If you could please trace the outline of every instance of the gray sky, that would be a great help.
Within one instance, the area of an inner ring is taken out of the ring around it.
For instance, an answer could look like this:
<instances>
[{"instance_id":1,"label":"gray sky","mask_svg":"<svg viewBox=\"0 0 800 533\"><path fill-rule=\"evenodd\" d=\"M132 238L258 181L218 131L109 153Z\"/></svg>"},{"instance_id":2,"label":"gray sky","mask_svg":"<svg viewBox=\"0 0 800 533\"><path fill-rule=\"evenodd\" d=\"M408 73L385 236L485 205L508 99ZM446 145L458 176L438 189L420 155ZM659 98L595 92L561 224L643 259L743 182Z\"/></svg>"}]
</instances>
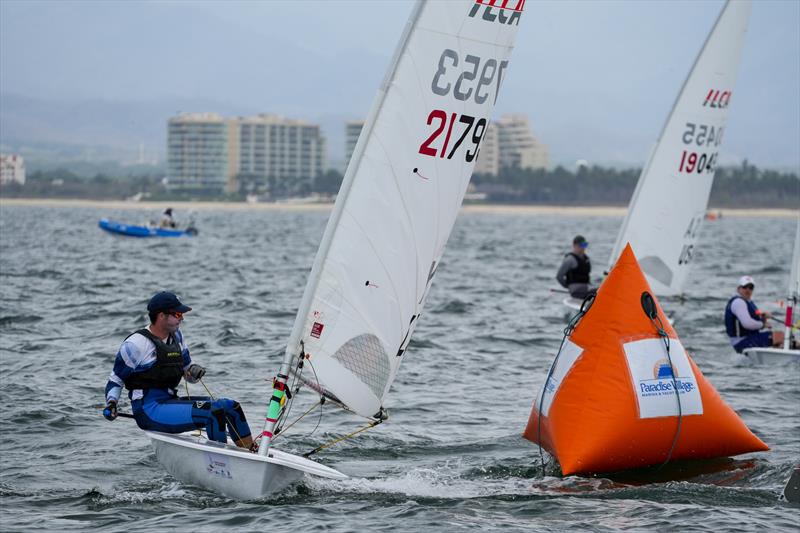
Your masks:
<instances>
[{"instance_id":1,"label":"gray sky","mask_svg":"<svg viewBox=\"0 0 800 533\"><path fill-rule=\"evenodd\" d=\"M391 0L318 2L313 0L224 2L162 1L59 2L0 0L0 92L62 102L98 99L116 101L200 100L223 103L247 113L272 112L312 120L361 118L366 114L411 9L410 1ZM643 162L658 133L692 63L722 7L722 0L680 1L527 1L508 75L494 115L518 111L530 116L536 135L549 146L554 162L570 162L580 158L599 163L636 164ZM739 162L744 156L761 167L800 168L800 0L755 0L723 151L723 162ZM335 158L340 147L332 144L330 150Z\"/></svg>"}]
</instances>

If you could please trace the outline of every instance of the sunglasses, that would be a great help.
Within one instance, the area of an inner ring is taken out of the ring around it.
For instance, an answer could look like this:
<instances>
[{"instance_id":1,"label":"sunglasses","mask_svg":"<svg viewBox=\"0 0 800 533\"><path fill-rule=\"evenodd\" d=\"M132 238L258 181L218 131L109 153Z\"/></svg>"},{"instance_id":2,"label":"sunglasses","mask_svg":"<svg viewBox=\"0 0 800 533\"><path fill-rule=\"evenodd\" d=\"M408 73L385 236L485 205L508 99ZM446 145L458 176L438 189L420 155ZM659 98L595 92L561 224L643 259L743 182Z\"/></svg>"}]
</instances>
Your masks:
<instances>
[{"instance_id":1,"label":"sunglasses","mask_svg":"<svg viewBox=\"0 0 800 533\"><path fill-rule=\"evenodd\" d=\"M183 313L181 312L174 311L172 312L165 312L165 314L170 315L178 319L178 320L182 320L183 316Z\"/></svg>"},{"instance_id":2,"label":"sunglasses","mask_svg":"<svg viewBox=\"0 0 800 533\"><path fill-rule=\"evenodd\" d=\"M747 289L752 290L754 289L754 285L752 284L748 284L741 287Z\"/></svg>"}]
</instances>

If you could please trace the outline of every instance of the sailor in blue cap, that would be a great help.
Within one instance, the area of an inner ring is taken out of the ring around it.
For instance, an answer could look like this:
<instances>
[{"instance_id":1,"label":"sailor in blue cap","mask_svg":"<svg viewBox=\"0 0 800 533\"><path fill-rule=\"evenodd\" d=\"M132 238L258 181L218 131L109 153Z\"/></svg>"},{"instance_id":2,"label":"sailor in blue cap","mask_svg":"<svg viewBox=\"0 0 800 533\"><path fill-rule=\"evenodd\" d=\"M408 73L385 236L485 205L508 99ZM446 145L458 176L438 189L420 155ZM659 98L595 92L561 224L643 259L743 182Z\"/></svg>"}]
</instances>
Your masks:
<instances>
[{"instance_id":1,"label":"sailor in blue cap","mask_svg":"<svg viewBox=\"0 0 800 533\"><path fill-rule=\"evenodd\" d=\"M117 404L123 387L127 388L134 418L141 429L170 433L180 433L200 428L205 429L209 439L225 443L227 439L226 428L238 447L253 448L251 432L239 403L225 398L194 397L182 398L177 396L177 388L182 378L191 383L199 381L205 374L205 369L192 361L188 347L179 328L183 320L183 315L193 309L182 303L173 292L159 292L152 297L147 307L150 325L131 334L124 340L117 353L112 371L105 389L106 406L102 414L110 421L117 418Z\"/></svg>"}]
</instances>

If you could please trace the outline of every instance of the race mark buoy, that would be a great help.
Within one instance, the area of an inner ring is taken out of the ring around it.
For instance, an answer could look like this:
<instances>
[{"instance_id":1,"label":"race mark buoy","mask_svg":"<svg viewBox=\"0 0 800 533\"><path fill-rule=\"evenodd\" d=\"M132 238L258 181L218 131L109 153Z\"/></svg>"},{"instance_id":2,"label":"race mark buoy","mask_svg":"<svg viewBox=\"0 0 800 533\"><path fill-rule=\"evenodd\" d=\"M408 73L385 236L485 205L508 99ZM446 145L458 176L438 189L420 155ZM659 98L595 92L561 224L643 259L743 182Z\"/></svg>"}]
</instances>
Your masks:
<instances>
[{"instance_id":1,"label":"race mark buoy","mask_svg":"<svg viewBox=\"0 0 800 533\"><path fill-rule=\"evenodd\" d=\"M644 295L652 293L629 244L598 291L591 306L565 341L553 364L543 391L538 394L523 436L539 444L558 460L564 475L580 473L602 473L661 464L668 460L714 458L768 450L768 446L752 433L732 408L725 403L688 355L655 298ZM644 309L650 305L650 317Z\"/></svg>"}]
</instances>

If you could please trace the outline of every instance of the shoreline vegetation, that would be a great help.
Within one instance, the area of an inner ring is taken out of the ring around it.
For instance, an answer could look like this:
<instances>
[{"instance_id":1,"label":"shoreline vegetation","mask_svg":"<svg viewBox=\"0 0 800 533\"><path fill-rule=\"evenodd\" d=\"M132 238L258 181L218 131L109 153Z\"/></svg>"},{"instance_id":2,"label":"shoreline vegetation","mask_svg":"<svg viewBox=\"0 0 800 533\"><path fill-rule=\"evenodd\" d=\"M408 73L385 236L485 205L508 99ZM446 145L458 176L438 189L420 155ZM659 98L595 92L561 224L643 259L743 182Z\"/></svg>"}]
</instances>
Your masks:
<instances>
[{"instance_id":1,"label":"shoreline vegetation","mask_svg":"<svg viewBox=\"0 0 800 533\"><path fill-rule=\"evenodd\" d=\"M116 201L80 199L26 198L0 198L0 208L14 206L56 208L83 207L116 210L124 209L161 211L167 206L180 211L228 210L237 211L327 211L333 208L333 202L260 202L254 203L235 201ZM624 216L628 207L612 206L539 205L529 204L488 203L476 204L465 203L460 210L464 213L531 215L563 214L575 216ZM715 216L750 217L770 217L785 218L798 216L798 209L782 208L725 208L709 210Z\"/></svg>"},{"instance_id":2,"label":"shoreline vegetation","mask_svg":"<svg viewBox=\"0 0 800 533\"><path fill-rule=\"evenodd\" d=\"M278 181L252 175L239 175L227 185L232 192L222 192L221 186L187 187L180 188L154 172L148 176L127 176L98 174L93 177L80 176L67 169L36 171L28 175L25 184L12 183L0 186L0 199L41 199L115 201L131 200L175 203L179 202L212 203L270 204L329 203L339 190L343 175L331 169L316 178L295 178ZM625 211L641 174L639 169L619 169L596 166L578 168L572 171L559 166L553 169L523 169L504 166L497 175L474 174L465 201L470 205L509 206L510 210L530 206L534 209L549 207L561 211L565 207L606 209L613 206ZM709 201L710 211L733 209L796 209L800 204L800 178L797 172L788 173L759 169L745 160L740 166L716 168Z\"/></svg>"}]
</instances>

